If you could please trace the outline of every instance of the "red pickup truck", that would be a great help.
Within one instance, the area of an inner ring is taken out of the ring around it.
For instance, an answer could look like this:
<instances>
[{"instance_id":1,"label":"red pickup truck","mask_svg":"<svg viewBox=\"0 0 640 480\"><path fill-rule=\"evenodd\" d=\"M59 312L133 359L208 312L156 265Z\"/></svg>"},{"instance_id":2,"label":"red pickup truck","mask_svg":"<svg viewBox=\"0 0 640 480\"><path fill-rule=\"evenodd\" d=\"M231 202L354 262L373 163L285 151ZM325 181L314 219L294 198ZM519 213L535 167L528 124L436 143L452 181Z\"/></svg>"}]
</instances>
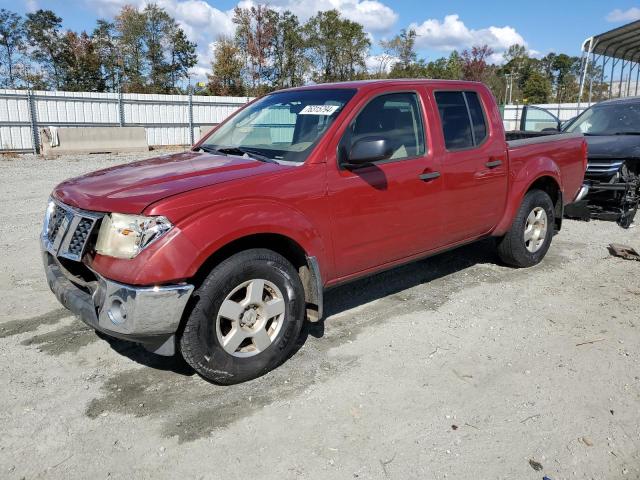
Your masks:
<instances>
[{"instance_id":1,"label":"red pickup truck","mask_svg":"<svg viewBox=\"0 0 640 480\"><path fill-rule=\"evenodd\" d=\"M494 97L483 84L456 81L392 80L317 85L275 92L251 102L205 136L189 151L110 168L65 181L54 189L47 208L41 240L47 281L60 302L93 328L107 335L136 342L161 355L181 354L200 375L215 383L230 384L254 378L278 366L291 352L305 319L321 320L325 288L490 236L495 237L500 258L509 266L528 267L541 262L561 225L564 205L579 197L586 165L586 143L581 135L566 134L507 141Z\"/></svg>"}]
</instances>

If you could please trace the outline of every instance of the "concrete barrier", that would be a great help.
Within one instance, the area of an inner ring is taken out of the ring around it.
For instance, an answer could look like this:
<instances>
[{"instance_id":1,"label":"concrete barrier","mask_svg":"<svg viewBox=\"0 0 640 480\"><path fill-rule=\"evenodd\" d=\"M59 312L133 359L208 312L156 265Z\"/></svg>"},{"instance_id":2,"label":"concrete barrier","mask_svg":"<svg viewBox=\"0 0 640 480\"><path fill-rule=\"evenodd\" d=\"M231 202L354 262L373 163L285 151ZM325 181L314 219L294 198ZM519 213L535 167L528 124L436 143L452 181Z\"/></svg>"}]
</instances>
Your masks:
<instances>
[{"instance_id":1,"label":"concrete barrier","mask_svg":"<svg viewBox=\"0 0 640 480\"><path fill-rule=\"evenodd\" d=\"M199 135L195 138L196 142L213 129L216 125L201 125L199 128Z\"/></svg>"},{"instance_id":2,"label":"concrete barrier","mask_svg":"<svg viewBox=\"0 0 640 480\"><path fill-rule=\"evenodd\" d=\"M56 128L40 128L41 153L46 156L80 153L109 153L143 151L149 151L144 127L116 127Z\"/></svg>"}]
</instances>

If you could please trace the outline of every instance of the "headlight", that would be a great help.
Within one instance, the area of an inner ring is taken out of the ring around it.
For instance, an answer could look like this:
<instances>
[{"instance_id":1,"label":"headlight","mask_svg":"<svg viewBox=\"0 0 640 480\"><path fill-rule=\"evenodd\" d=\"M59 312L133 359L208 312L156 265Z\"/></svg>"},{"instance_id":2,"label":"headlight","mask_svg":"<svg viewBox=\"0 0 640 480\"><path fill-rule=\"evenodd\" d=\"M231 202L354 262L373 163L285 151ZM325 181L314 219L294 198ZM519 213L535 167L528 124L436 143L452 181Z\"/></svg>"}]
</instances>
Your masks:
<instances>
[{"instance_id":1,"label":"headlight","mask_svg":"<svg viewBox=\"0 0 640 480\"><path fill-rule=\"evenodd\" d=\"M145 248L161 237L173 227L169 220L162 216L149 217L145 216L113 213L104 216L99 232L96 245L96 251L102 255L118 258L133 258Z\"/></svg>"}]
</instances>

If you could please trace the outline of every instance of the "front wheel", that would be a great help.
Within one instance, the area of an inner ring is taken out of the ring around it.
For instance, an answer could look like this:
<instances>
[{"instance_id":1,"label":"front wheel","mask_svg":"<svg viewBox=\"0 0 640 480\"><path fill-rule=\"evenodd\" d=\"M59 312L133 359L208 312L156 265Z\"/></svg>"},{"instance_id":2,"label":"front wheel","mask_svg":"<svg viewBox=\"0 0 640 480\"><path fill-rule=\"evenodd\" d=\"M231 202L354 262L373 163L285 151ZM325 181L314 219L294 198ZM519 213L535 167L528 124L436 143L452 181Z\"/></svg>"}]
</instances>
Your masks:
<instances>
[{"instance_id":1,"label":"front wheel","mask_svg":"<svg viewBox=\"0 0 640 480\"><path fill-rule=\"evenodd\" d=\"M531 190L525 196L510 229L505 236L498 241L498 252L502 261L508 265L519 268L532 266L537 264L544 258L551 244L555 222L554 206L551 199L547 193L541 190Z\"/></svg>"},{"instance_id":2,"label":"front wheel","mask_svg":"<svg viewBox=\"0 0 640 480\"><path fill-rule=\"evenodd\" d=\"M304 320L305 304L303 287L294 266L280 255L272 251L264 249L251 249L233 255L214 268L194 295L196 302L187 320L180 336L180 350L185 360L203 377L215 383L228 385L255 378L275 368L287 358L296 343Z\"/></svg>"}]
</instances>

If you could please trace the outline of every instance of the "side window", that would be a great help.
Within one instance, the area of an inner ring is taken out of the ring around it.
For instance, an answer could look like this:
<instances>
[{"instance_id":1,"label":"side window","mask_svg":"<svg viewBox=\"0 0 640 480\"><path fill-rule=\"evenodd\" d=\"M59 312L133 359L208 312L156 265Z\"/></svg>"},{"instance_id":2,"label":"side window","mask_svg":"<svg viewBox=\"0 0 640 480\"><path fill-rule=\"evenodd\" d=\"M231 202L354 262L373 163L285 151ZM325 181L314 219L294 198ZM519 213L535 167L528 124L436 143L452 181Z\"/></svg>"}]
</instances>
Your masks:
<instances>
[{"instance_id":1,"label":"side window","mask_svg":"<svg viewBox=\"0 0 640 480\"><path fill-rule=\"evenodd\" d=\"M484 113L476 92L446 91L435 92L435 97L438 108L447 150L457 150L471 148L480 144L487 137L487 127Z\"/></svg>"},{"instance_id":2,"label":"side window","mask_svg":"<svg viewBox=\"0 0 640 480\"><path fill-rule=\"evenodd\" d=\"M465 94L471 118L474 137L475 145L481 144L487 136L487 127L484 112L477 93L475 92L465 92Z\"/></svg>"},{"instance_id":3,"label":"side window","mask_svg":"<svg viewBox=\"0 0 640 480\"><path fill-rule=\"evenodd\" d=\"M349 126L340 143L339 154L341 161L346 159L353 146L358 140L371 136L384 137L391 147L392 153L390 159L404 159L423 155L425 151L425 136L419 101L415 93L394 93L377 97L368 103Z\"/></svg>"}]
</instances>

